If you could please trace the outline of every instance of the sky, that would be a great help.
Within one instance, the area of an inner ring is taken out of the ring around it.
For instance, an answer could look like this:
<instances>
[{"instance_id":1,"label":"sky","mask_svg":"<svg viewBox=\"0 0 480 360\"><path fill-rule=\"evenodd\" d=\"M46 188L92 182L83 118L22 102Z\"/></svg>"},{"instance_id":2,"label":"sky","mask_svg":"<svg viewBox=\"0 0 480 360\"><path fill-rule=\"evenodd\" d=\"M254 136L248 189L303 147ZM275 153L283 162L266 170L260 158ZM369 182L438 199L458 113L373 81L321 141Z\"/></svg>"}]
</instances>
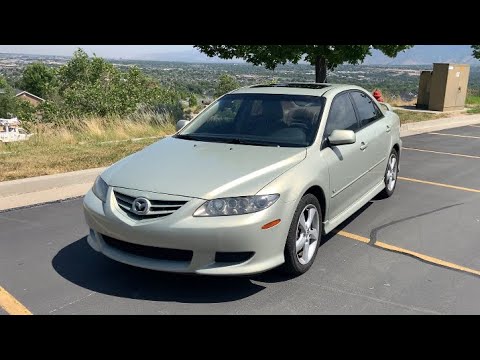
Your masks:
<instances>
[{"instance_id":1,"label":"sky","mask_svg":"<svg viewBox=\"0 0 480 360\"><path fill-rule=\"evenodd\" d=\"M142 60L182 61L191 62L211 62L226 61L216 58L209 58L191 45L0 45L0 53L10 53L40 55L56 55L71 56L76 49L82 48L90 55L94 54L101 57L109 59ZM430 64L433 62L456 62L480 65L480 62L473 60L471 47L467 45L418 45L413 48L399 54L393 59L389 58L378 51L373 51L372 56L365 59L365 64L398 64L403 65ZM237 59L229 61L243 62Z\"/></svg>"},{"instance_id":2,"label":"sky","mask_svg":"<svg viewBox=\"0 0 480 360\"><path fill-rule=\"evenodd\" d=\"M128 58L132 59L136 57L141 57L145 54L158 53L164 53L182 51L192 49L192 45L0 45L0 53L15 53L41 55L56 55L71 56L74 51L78 48L84 49L87 53L91 54L95 53L97 56L111 58Z\"/></svg>"}]
</instances>

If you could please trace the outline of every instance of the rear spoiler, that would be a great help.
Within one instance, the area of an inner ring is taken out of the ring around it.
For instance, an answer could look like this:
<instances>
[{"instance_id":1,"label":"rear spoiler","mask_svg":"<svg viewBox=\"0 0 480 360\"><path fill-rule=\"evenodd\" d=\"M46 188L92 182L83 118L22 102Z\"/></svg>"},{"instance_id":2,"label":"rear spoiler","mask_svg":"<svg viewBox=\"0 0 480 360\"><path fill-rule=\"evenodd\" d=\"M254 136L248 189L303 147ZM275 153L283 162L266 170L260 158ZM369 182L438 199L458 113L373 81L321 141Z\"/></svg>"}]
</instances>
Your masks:
<instances>
[{"instance_id":1,"label":"rear spoiler","mask_svg":"<svg viewBox=\"0 0 480 360\"><path fill-rule=\"evenodd\" d=\"M383 110L388 111L393 111L393 109L391 105L387 103L383 102L379 102L378 104L382 107Z\"/></svg>"}]
</instances>

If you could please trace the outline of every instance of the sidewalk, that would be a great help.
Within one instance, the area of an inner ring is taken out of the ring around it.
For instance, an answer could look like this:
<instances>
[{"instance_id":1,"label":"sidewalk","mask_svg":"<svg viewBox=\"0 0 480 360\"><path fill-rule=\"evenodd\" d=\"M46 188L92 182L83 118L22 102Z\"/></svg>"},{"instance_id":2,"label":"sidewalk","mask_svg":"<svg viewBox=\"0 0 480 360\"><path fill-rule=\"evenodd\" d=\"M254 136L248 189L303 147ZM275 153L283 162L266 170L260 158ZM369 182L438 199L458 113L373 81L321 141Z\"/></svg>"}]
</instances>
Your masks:
<instances>
[{"instance_id":1,"label":"sidewalk","mask_svg":"<svg viewBox=\"0 0 480 360\"><path fill-rule=\"evenodd\" d=\"M61 200L84 195L91 187L95 178L106 168L95 168L93 169L83 170L60 174L35 177L4 182L0 182L0 211L8 209Z\"/></svg>"},{"instance_id":2,"label":"sidewalk","mask_svg":"<svg viewBox=\"0 0 480 360\"><path fill-rule=\"evenodd\" d=\"M401 136L404 137L413 135L418 134L446 129L476 124L480 123L480 115L462 115L449 118L444 118L432 120L428 120L419 122L409 123L401 125Z\"/></svg>"},{"instance_id":3,"label":"sidewalk","mask_svg":"<svg viewBox=\"0 0 480 360\"><path fill-rule=\"evenodd\" d=\"M0 182L0 211L21 207L61 200L82 196L90 189L95 179L105 168L95 168L67 173L29 178L4 182ZM404 137L428 132L480 123L480 115L463 115L453 118L445 118L405 124L401 126L401 136Z\"/></svg>"}]
</instances>

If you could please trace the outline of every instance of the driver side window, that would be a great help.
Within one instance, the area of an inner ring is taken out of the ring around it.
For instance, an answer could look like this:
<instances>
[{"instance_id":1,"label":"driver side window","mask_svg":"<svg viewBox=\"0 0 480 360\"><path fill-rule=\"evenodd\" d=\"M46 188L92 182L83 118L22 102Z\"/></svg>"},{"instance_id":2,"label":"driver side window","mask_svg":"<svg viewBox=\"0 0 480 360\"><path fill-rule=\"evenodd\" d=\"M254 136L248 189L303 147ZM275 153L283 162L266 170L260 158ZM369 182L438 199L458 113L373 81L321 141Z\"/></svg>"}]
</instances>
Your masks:
<instances>
[{"instance_id":1,"label":"driver side window","mask_svg":"<svg viewBox=\"0 0 480 360\"><path fill-rule=\"evenodd\" d=\"M334 130L350 130L357 131L359 126L353 105L347 92L335 97L331 106L324 134L324 137L328 137Z\"/></svg>"}]
</instances>

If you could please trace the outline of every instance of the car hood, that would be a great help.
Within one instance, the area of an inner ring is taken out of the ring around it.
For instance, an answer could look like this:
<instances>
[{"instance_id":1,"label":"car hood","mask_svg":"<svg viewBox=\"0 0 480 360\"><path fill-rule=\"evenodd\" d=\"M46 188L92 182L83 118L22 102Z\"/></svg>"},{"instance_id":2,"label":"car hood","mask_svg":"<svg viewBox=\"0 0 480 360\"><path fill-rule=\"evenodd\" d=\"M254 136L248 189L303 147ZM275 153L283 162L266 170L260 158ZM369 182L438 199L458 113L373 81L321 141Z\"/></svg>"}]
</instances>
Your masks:
<instances>
[{"instance_id":1,"label":"car hood","mask_svg":"<svg viewBox=\"0 0 480 360\"><path fill-rule=\"evenodd\" d=\"M210 199L218 197L253 195L270 182L303 160L306 156L306 148L271 147L202 142L168 137L153 144L139 152L126 157L105 170L101 177L111 186L205 199Z\"/></svg>"}]
</instances>

